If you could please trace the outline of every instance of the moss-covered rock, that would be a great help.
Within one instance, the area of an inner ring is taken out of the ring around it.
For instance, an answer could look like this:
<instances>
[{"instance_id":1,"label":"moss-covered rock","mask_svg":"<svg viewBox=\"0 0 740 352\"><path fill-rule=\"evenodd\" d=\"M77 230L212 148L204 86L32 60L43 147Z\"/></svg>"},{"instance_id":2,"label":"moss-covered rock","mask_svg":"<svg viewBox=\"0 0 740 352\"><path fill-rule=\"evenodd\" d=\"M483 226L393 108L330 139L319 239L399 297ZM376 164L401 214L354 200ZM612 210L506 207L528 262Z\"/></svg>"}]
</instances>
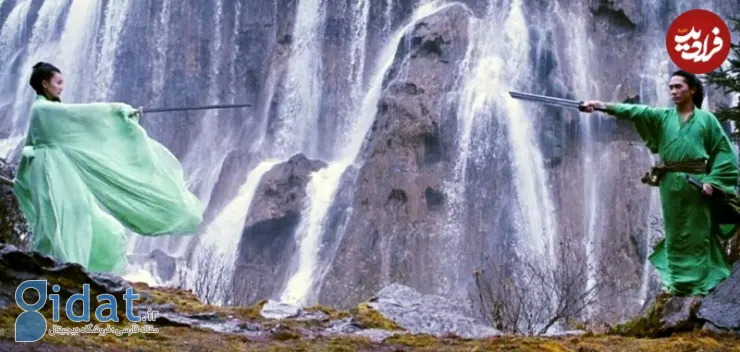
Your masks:
<instances>
[{"instance_id":1,"label":"moss-covered rock","mask_svg":"<svg viewBox=\"0 0 740 352\"><path fill-rule=\"evenodd\" d=\"M374 328L388 330L404 330L395 322L384 317L382 314L371 307L367 303L363 303L350 310L351 314L361 326L370 329Z\"/></svg>"}]
</instances>

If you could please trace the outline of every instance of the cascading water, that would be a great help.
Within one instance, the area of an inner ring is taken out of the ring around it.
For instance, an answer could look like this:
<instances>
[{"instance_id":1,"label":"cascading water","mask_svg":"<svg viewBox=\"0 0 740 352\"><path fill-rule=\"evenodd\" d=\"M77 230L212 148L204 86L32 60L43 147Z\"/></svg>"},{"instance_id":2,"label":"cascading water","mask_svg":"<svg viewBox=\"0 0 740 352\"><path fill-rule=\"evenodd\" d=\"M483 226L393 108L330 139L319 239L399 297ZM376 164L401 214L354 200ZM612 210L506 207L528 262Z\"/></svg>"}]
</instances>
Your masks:
<instances>
[{"instance_id":1,"label":"cascading water","mask_svg":"<svg viewBox=\"0 0 740 352\"><path fill-rule=\"evenodd\" d=\"M21 67L23 69L28 69L36 63L40 61L48 61L48 58L53 57L58 49L57 42L49 40L53 38L59 39L55 32L59 24L63 17L59 15L65 5L64 2L49 1L42 4L28 44L28 55ZM27 80L18 78L14 89L16 98L13 108L13 125L11 131L11 135L17 135L20 137L25 131L27 119L26 118L30 109L27 97L31 97L33 93L32 89L28 84Z\"/></svg>"},{"instance_id":2,"label":"cascading water","mask_svg":"<svg viewBox=\"0 0 740 352\"><path fill-rule=\"evenodd\" d=\"M14 93L14 82L12 74L14 65L13 64L22 51L23 37L31 1L19 1L9 14L0 30L0 62L4 62L1 73L3 77L7 77L10 79L3 79L0 88L0 111L5 110L7 106L13 103ZM0 122L0 126L10 129L9 134L9 138L4 139L0 145L0 157L6 158L23 138L15 126L18 115L13 113L11 116L12 126L6 126L7 117Z\"/></svg>"},{"instance_id":3,"label":"cascading water","mask_svg":"<svg viewBox=\"0 0 740 352\"><path fill-rule=\"evenodd\" d=\"M199 245L190 260L191 265L187 273L186 287L194 289L207 302L221 305L225 303L229 296L228 288L233 276L234 265L241 235L253 199L263 175L278 164L279 160L268 160L261 163L250 172L245 183L241 186L235 198L228 203L214 220L199 237Z\"/></svg>"},{"instance_id":4,"label":"cascading water","mask_svg":"<svg viewBox=\"0 0 740 352\"><path fill-rule=\"evenodd\" d=\"M41 5L29 39L24 37L25 20L28 16L30 1L20 1L16 5L0 30L0 53L4 62L11 62L22 59L20 66L8 65L7 70L18 67L21 72L28 72L33 64L39 61L52 62L62 70L65 76L65 85L68 89L64 93L65 102L83 102L89 100L93 93L97 93L99 97L107 96L112 83L111 68L115 60L115 50L118 38L128 7L128 2L109 3L106 9L107 16L102 33L102 49L98 58L87 53L96 52L98 28L101 26L100 11L102 4L96 1L75 0L70 4L63 29L60 35L56 33L60 23L65 17L61 16L66 4L60 1L46 1ZM4 148L0 151L5 157L23 139L29 116L28 112L34 95L28 84L26 75L21 75L15 80L8 72L4 72L2 76L11 78L4 81L3 94L13 100L11 113L12 125L9 129L9 138L3 141ZM85 78L96 73L101 75L102 80L94 86L83 84ZM11 56L25 54L25 57Z\"/></svg>"},{"instance_id":5,"label":"cascading water","mask_svg":"<svg viewBox=\"0 0 740 352\"><path fill-rule=\"evenodd\" d=\"M465 180L469 160L484 160L487 156L483 146L489 143L490 133L485 128L490 109L496 109L496 116L502 118L501 122L506 128L517 199L521 215L516 221L521 244L520 250L533 258L541 258L543 265L549 265L554 259L554 247L556 232L553 206L542 156L533 137L533 130L522 103L509 97L508 90L518 90L529 79L526 68L529 52L529 41L526 37L527 25L523 15L521 2L516 0L499 8L492 2L488 15L482 21L474 21L472 41L466 57L463 62L463 92L458 113L459 133L459 152L454 170L454 178L448 185L452 199L457 206L452 210L457 213L466 200L465 191ZM503 12L507 14L503 26L505 41L490 40L490 33L500 27L496 17ZM459 214L451 214L449 222L455 221Z\"/></svg>"},{"instance_id":6,"label":"cascading water","mask_svg":"<svg viewBox=\"0 0 740 352\"><path fill-rule=\"evenodd\" d=\"M169 27L171 12L171 0L160 0L161 8L154 26L154 32L160 34L155 37L155 41L151 72L152 78L152 90L155 95L152 99L152 102L158 102L161 106L163 101L162 92L164 93L167 56L167 38L169 38Z\"/></svg>"},{"instance_id":7,"label":"cascading water","mask_svg":"<svg viewBox=\"0 0 740 352\"><path fill-rule=\"evenodd\" d=\"M131 0L118 1L119 7L108 6L106 9L105 23L103 31L103 39L99 57L99 64L95 73L96 80L94 85L95 101L105 101L111 97L111 90L114 77L114 68L117 62L115 52L120 39L120 35L131 4Z\"/></svg>"},{"instance_id":8,"label":"cascading water","mask_svg":"<svg viewBox=\"0 0 740 352\"><path fill-rule=\"evenodd\" d=\"M382 33L385 34L390 32L392 26L393 20L392 14L393 16L394 1L392 0L386 0L385 6L386 6L385 12L384 14L385 18L385 22L384 24Z\"/></svg>"},{"instance_id":9,"label":"cascading water","mask_svg":"<svg viewBox=\"0 0 740 352\"><path fill-rule=\"evenodd\" d=\"M279 124L275 143L285 159L298 152L302 152L310 158L318 157L318 122L321 97L321 58L326 11L326 2L318 0L299 0L298 7L293 35L294 41L291 47L291 57L286 78L284 90L285 97L281 103L279 110Z\"/></svg>"},{"instance_id":10,"label":"cascading water","mask_svg":"<svg viewBox=\"0 0 740 352\"><path fill-rule=\"evenodd\" d=\"M597 161L602 153L595 140L596 124L599 114L588 114L580 113L581 137L581 147L583 158L583 165L582 170L584 191L583 214L583 236L586 258L587 278L584 292L591 291L597 284L600 261L599 258L602 229L600 225L603 221L600 206L603 201L599 197L601 187L597 173L600 167ZM574 78L573 86L575 95L584 99L598 99L600 91L592 86L592 80L588 77L592 67L589 61L589 53L592 49L588 46L589 42L585 22L585 16L582 7L575 12L564 10L556 2L554 6L556 15L562 22L568 31L566 51L572 74ZM589 305L586 310L586 316L593 316L593 306Z\"/></svg>"},{"instance_id":11,"label":"cascading water","mask_svg":"<svg viewBox=\"0 0 740 352\"><path fill-rule=\"evenodd\" d=\"M649 209L647 219L647 223L645 227L644 240L645 256L642 271L642 276L639 294L639 300L642 305L648 300L648 297L652 275L652 269L651 264L648 258L653 244L654 239L659 238L663 236L663 230L662 211L659 192L656 188L650 192L650 198Z\"/></svg>"},{"instance_id":12,"label":"cascading water","mask_svg":"<svg viewBox=\"0 0 740 352\"><path fill-rule=\"evenodd\" d=\"M96 53L97 30L89 30L100 28L100 16L102 4L100 1L74 0L70 6L69 13L64 31L60 39L58 47L58 65L66 68L65 77L65 86L74 88L67 90L64 94L66 102L89 102L92 96L94 84L85 84L88 77L94 74L97 63L95 55L85 55L84 53ZM122 2L113 2L108 7L117 7ZM107 91L108 87L100 87Z\"/></svg>"},{"instance_id":13,"label":"cascading water","mask_svg":"<svg viewBox=\"0 0 740 352\"><path fill-rule=\"evenodd\" d=\"M432 14L449 5L441 6L436 2L420 6L412 16L410 23L395 33L381 52L379 59L380 64L375 71L368 90L361 104L356 109L356 117L351 126L351 137L346 145L336 146L341 149L337 160L331 163L327 168L320 170L313 175L308 186L309 194L307 201L308 205L303 213L309 215L302 218L296 233L299 248L296 269L288 280L283 291L280 296L282 300L300 305L310 304L315 299L313 290L316 282L319 242L324 231L326 215L337 192L341 177L349 166L354 162L371 127L377 112L377 104L379 100L385 74L392 64L399 44L404 35L418 19Z\"/></svg>"},{"instance_id":14,"label":"cascading water","mask_svg":"<svg viewBox=\"0 0 740 352\"><path fill-rule=\"evenodd\" d=\"M204 204L208 204L214 187L219 175L231 143L229 131L216 121L226 113L218 110L206 110L200 117L196 128L199 132L183 158L182 162L189 186ZM215 0L213 4L213 16L210 20L210 27L213 31L209 43L209 50L211 61L208 73L208 81L207 104L225 103L219 93L220 87L223 83L221 73L223 71L221 58L224 54L222 50L223 0ZM134 236L130 246L130 253L148 253L157 248L176 257L184 257L187 253L187 247L191 241L197 241L199 238L172 236L154 237ZM167 4L163 4L158 20L160 26L167 21L166 17L171 8ZM155 80L155 84L163 84L162 81ZM235 83L227 82L230 86Z\"/></svg>"}]
</instances>

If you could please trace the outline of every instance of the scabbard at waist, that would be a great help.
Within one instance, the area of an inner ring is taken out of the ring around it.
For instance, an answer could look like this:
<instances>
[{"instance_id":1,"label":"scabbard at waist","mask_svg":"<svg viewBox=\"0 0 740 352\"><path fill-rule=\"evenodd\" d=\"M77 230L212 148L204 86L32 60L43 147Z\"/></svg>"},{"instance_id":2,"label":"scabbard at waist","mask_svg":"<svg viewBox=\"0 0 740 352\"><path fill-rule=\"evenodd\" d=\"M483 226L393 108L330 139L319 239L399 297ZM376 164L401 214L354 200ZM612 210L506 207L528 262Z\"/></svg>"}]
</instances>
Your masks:
<instances>
[{"instance_id":1,"label":"scabbard at waist","mask_svg":"<svg viewBox=\"0 0 740 352\"><path fill-rule=\"evenodd\" d=\"M681 172L691 174L701 174L707 172L707 161L703 159L699 160L685 162L667 163L661 163L651 168L651 170L642 177L641 181L645 184L653 186L659 186L660 181L665 174L671 172Z\"/></svg>"}]
</instances>

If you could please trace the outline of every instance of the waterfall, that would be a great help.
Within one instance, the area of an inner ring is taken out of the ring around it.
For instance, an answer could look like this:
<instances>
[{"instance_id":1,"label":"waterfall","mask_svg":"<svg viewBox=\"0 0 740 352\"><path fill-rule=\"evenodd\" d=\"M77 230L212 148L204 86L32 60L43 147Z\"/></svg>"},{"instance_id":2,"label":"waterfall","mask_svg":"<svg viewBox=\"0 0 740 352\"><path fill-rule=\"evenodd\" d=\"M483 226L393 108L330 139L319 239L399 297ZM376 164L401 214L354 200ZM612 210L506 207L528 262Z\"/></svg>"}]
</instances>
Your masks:
<instances>
[{"instance_id":1,"label":"waterfall","mask_svg":"<svg viewBox=\"0 0 740 352\"><path fill-rule=\"evenodd\" d=\"M222 305L228 299L230 283L232 279L237 253L242 232L255 194L263 176L277 164L280 160L268 160L262 162L250 172L245 183L241 186L236 195L223 209L214 220L199 237L199 244L192 256L185 284L187 288L194 289L202 299L210 303Z\"/></svg>"},{"instance_id":2,"label":"waterfall","mask_svg":"<svg viewBox=\"0 0 740 352\"><path fill-rule=\"evenodd\" d=\"M14 90L13 63L22 52L22 45L27 24L26 24L31 1L25 0L17 3L8 16L3 24L0 28L0 62L4 63L0 69L0 73L4 78L0 84L0 112L13 104ZM4 128L10 128L9 138L5 139L0 144L0 157L6 158L23 138L15 127L16 121L18 118L16 114L12 114L12 126L5 126L7 119L0 120L0 126Z\"/></svg>"},{"instance_id":3,"label":"waterfall","mask_svg":"<svg viewBox=\"0 0 740 352\"><path fill-rule=\"evenodd\" d=\"M295 304L304 305L312 304L315 299L313 290L316 283L316 273L321 269L317 267L319 242L324 231L326 216L337 192L341 177L349 166L354 163L377 113L377 106L383 86L383 78L393 62L398 47L404 34L420 19L430 15L450 5L440 5L438 1L418 7L408 24L394 34L384 47L379 57L380 65L375 70L368 90L361 104L356 109L355 118L350 129L351 137L347 143L337 147L341 149L337 160L331 162L327 168L320 170L313 174L309 186L308 205L302 214L309 214L302 217L296 233L296 237L298 244L298 254L296 271L290 276L281 295L281 299Z\"/></svg>"},{"instance_id":4,"label":"waterfall","mask_svg":"<svg viewBox=\"0 0 740 352\"><path fill-rule=\"evenodd\" d=\"M197 124L194 128L198 131L197 136L182 159L182 164L190 187L204 204L208 204L227 155L231 141L230 129L223 127L218 118L228 113L221 110L206 110L200 116ZM213 31L208 48L210 63L208 74L206 104L223 103L219 94L220 86L224 84L221 80L223 49L222 36L223 12L223 0L217 0L213 2L214 9L212 17L209 24ZM172 236L156 237L134 236L130 246L130 252L139 253L148 253L157 248L177 257L181 257L187 255L187 246L193 241L197 241L199 237L186 237ZM163 3L161 11L157 21L157 25L160 29L167 23L170 7L168 3ZM154 86L163 84L164 76L155 76ZM164 65L166 60L158 53L155 64ZM230 87L235 83L229 82Z\"/></svg>"},{"instance_id":5,"label":"waterfall","mask_svg":"<svg viewBox=\"0 0 740 352\"><path fill-rule=\"evenodd\" d=\"M583 239L585 247L587 275L585 291L589 291L596 286L599 279L600 253L601 236L603 232L601 206L604 200L599 198L601 185L599 181L598 172L600 166L597 160L603 155L595 139L599 114L580 113L579 120L582 133L580 141L583 154L583 165L582 170L584 191L583 212ZM566 49L568 60L574 80L573 84L575 96L579 99L599 99L599 91L591 84L592 80L589 76L592 66L589 60L591 50L590 43L587 33L584 14L582 9L577 12L563 11L556 2L554 11L568 31ZM586 309L586 316L592 316L593 308L590 304Z\"/></svg>"},{"instance_id":6,"label":"waterfall","mask_svg":"<svg viewBox=\"0 0 740 352\"><path fill-rule=\"evenodd\" d=\"M153 57L151 68L152 84L152 90L155 95L151 101L161 103L163 102L162 93L164 91L167 59L167 40L170 35L169 28L171 12L171 0L161 0L161 8L154 26L154 33L156 33Z\"/></svg>"},{"instance_id":7,"label":"waterfall","mask_svg":"<svg viewBox=\"0 0 740 352\"><path fill-rule=\"evenodd\" d=\"M314 284L314 278L317 267L321 236L323 232L323 223L334 197L342 174L348 165L342 163L334 163L312 174L307 188L306 197L309 205L302 211L303 215L296 232L298 255L295 271L289 279L283 292L280 297L281 301L303 306L311 303L308 299Z\"/></svg>"},{"instance_id":8,"label":"waterfall","mask_svg":"<svg viewBox=\"0 0 740 352\"><path fill-rule=\"evenodd\" d=\"M86 84L88 78L94 74L97 63L96 56L87 54L96 52L97 30L100 26L100 10L102 5L101 1L74 0L70 6L67 22L59 43L58 64L65 76L65 85L66 89L64 93L65 101L72 102L88 102L92 96L94 84ZM110 7L116 6L122 2L109 2Z\"/></svg>"},{"instance_id":9,"label":"waterfall","mask_svg":"<svg viewBox=\"0 0 740 352\"><path fill-rule=\"evenodd\" d=\"M474 32L468 53L462 64L463 90L458 112L458 154L453 173L453 178L447 185L451 200L456 206L449 218L451 222L458 218L466 202L466 179L468 164L471 160L480 162L488 158L486 147L490 142L491 131L486 129L492 107L506 129L508 148L514 174L514 180L520 217L516 220L522 246L520 250L544 261L543 266L555 260L553 249L556 233L553 205L543 159L533 135L533 129L527 111L520 101L511 99L508 95L508 90L518 90L529 78L526 67L529 53L529 44L527 24L523 16L521 2L516 0L508 4L509 10L503 24L499 23L497 17L503 10L492 4L485 19L474 22ZM490 40L490 32L503 29L504 41Z\"/></svg>"},{"instance_id":10,"label":"waterfall","mask_svg":"<svg viewBox=\"0 0 740 352\"><path fill-rule=\"evenodd\" d=\"M49 1L43 3L41 7L28 44L28 55L21 66L21 70L30 70L33 65L40 61L50 61L56 54L57 50L57 42L49 40L55 38L55 31L63 18L59 15L66 4L61 1ZM27 80L19 78L14 87L15 97L15 102L13 106L13 126L11 131L11 135L17 135L21 138L25 131L30 109L29 102L35 95ZM58 41L58 34L56 38Z\"/></svg>"},{"instance_id":11,"label":"waterfall","mask_svg":"<svg viewBox=\"0 0 740 352\"><path fill-rule=\"evenodd\" d=\"M285 97L279 108L280 124L276 137L276 144L285 159L300 151L310 158L318 157L318 123L321 94L321 58L326 11L325 5L327 1L313 0L299 0L295 27L293 33L294 42L291 47L291 57L285 84Z\"/></svg>"},{"instance_id":12,"label":"waterfall","mask_svg":"<svg viewBox=\"0 0 740 352\"><path fill-rule=\"evenodd\" d=\"M21 75L14 81L10 72L3 72L3 76L12 78L5 81L2 90L14 99L11 112L12 122L9 138L3 141L4 148L0 151L5 157L22 139L29 116L30 103L35 96L28 83L27 74L35 63L39 61L51 62L61 69L65 77L65 85L64 100L71 102L80 102L87 101L95 91L99 96L108 94L112 81L112 70L119 35L129 7L129 2L108 2L107 15L102 33L103 47L99 57L89 54L97 51L97 34L102 20L99 15L102 4L98 1L75 0L71 3L62 1L45 1L39 10L30 39L25 38L23 32L31 1L22 1L16 4L0 31L0 56L3 62L12 62L21 58L13 55L21 55L25 51L26 55L19 68ZM83 83L87 77L95 74L103 79L94 85ZM67 5L69 9L61 35L57 35L59 25L65 18L60 15ZM8 70L15 66L7 65Z\"/></svg>"},{"instance_id":13,"label":"waterfall","mask_svg":"<svg viewBox=\"0 0 740 352\"><path fill-rule=\"evenodd\" d=\"M385 6L386 6L384 14L385 19L382 31L383 35L385 35L390 32L391 29L393 24L393 12L394 4L393 0L386 0Z\"/></svg>"},{"instance_id":14,"label":"waterfall","mask_svg":"<svg viewBox=\"0 0 740 352\"><path fill-rule=\"evenodd\" d=\"M97 79L94 85L95 89L95 100L99 101L103 101L111 98L111 92L114 75L114 69L116 62L116 51L119 42L122 29L131 4L131 0L123 0L115 2L117 6L113 6L111 1L106 9L105 25L103 31L103 39L102 46L99 57L99 63L95 75Z\"/></svg>"},{"instance_id":15,"label":"waterfall","mask_svg":"<svg viewBox=\"0 0 740 352\"><path fill-rule=\"evenodd\" d=\"M663 236L663 229L662 212L659 191L656 187L650 191L649 204L649 210L646 219L645 233L644 234L645 256L642 271L642 276L639 294L639 300L642 305L648 300L648 297L652 275L652 267L649 258L654 240Z\"/></svg>"}]
</instances>

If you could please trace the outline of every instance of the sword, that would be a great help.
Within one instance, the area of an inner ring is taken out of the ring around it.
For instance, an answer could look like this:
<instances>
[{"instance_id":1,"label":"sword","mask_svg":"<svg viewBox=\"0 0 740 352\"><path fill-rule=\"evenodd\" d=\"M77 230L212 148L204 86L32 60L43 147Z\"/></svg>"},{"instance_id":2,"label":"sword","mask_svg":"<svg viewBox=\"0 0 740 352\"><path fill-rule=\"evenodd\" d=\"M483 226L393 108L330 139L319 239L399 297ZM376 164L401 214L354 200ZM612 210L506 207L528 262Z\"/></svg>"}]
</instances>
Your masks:
<instances>
[{"instance_id":1,"label":"sword","mask_svg":"<svg viewBox=\"0 0 740 352\"><path fill-rule=\"evenodd\" d=\"M727 199L734 198L734 194L728 194L719 189L713 187L712 195L708 197L711 197L709 198L722 199ZM688 175L684 176L690 184L694 186L700 190L703 190L703 184L697 179Z\"/></svg>"},{"instance_id":2,"label":"sword","mask_svg":"<svg viewBox=\"0 0 740 352\"><path fill-rule=\"evenodd\" d=\"M583 101L579 101L534 94L510 91L511 97L522 100L537 102L545 104L571 108L576 108L580 111L585 111L583 104ZM595 107L595 110L598 111L607 112L606 107Z\"/></svg>"},{"instance_id":3,"label":"sword","mask_svg":"<svg viewBox=\"0 0 740 352\"><path fill-rule=\"evenodd\" d=\"M252 107L252 104L222 104L218 105L214 105L198 106L187 107L165 108L143 108L143 112L146 113L171 112L176 111L205 110L208 109L222 109L231 108Z\"/></svg>"}]
</instances>

